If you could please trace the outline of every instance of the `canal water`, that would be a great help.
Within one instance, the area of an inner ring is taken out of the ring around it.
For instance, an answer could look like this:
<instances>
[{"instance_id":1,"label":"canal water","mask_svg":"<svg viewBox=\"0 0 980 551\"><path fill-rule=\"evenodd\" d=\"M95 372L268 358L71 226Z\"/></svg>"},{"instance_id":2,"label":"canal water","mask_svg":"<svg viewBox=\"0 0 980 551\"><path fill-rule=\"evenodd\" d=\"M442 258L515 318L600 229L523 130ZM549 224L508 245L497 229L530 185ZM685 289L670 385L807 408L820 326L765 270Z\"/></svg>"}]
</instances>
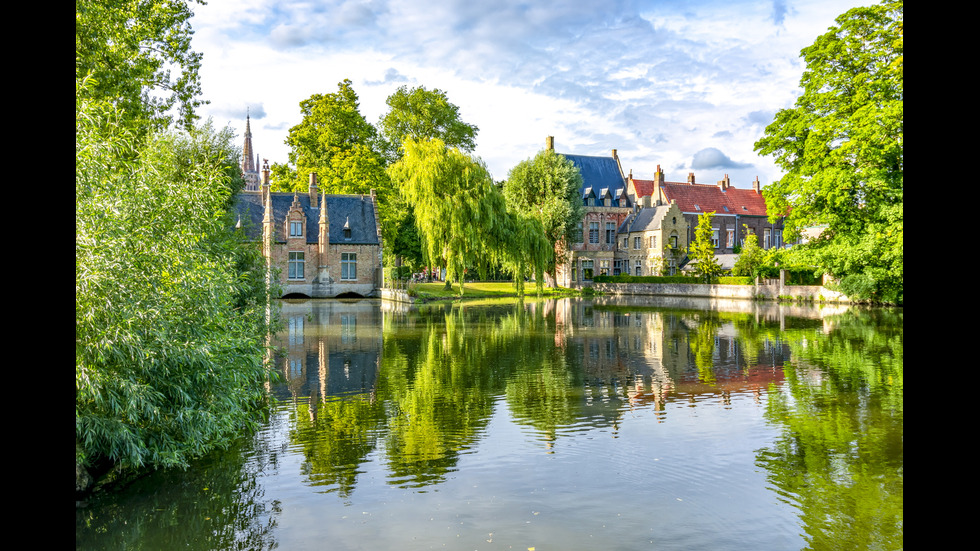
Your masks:
<instances>
[{"instance_id":1,"label":"canal water","mask_svg":"<svg viewBox=\"0 0 980 551\"><path fill-rule=\"evenodd\" d=\"M269 388L275 399L268 419L257 433L182 470L156 472L76 509L77 549L587 550L899 549L903 547L903 311L834 306L817 307L650 297L644 300L567 298L542 300L447 303L410 308L372 300L283 301L284 330L275 343L278 378Z\"/></svg>"}]
</instances>

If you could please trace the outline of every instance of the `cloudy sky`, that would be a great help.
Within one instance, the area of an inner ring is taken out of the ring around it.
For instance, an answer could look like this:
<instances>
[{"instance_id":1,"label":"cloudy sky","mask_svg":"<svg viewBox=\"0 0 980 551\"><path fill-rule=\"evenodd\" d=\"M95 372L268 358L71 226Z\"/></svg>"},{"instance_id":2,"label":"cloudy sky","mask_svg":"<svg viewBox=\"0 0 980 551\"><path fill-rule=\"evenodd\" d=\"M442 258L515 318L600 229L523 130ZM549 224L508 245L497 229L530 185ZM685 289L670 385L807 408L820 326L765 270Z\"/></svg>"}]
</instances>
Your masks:
<instances>
[{"instance_id":1,"label":"cloudy sky","mask_svg":"<svg viewBox=\"0 0 980 551\"><path fill-rule=\"evenodd\" d=\"M543 149L546 136L554 136L558 152L606 156L617 148L624 172L650 180L660 164L668 181L682 181L693 171L699 183L714 183L728 173L735 187L748 187L757 175L764 186L782 175L769 158L758 157L752 149L777 110L794 104L803 68L799 51L832 26L837 15L871 0L550 0L533 2L525 0L210 0L207 6L195 6L193 49L204 54L201 76L206 105L201 114L244 135L246 108L250 113L255 151L272 162L287 162L287 130L300 122L299 102L316 93L336 92L338 83L349 77L360 99L360 112L374 124L386 111L385 99L401 85L442 89L460 109L463 120L479 127L476 154L486 162L495 179L502 181L513 166Z\"/></svg>"}]
</instances>

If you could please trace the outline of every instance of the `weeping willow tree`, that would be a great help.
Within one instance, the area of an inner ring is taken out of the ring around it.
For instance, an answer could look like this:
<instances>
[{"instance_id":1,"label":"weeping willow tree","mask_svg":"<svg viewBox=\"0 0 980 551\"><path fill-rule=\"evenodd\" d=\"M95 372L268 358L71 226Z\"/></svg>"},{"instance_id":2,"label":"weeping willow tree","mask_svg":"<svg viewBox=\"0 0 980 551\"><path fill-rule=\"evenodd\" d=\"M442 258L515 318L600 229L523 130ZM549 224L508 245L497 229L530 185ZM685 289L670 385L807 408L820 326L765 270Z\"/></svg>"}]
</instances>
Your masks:
<instances>
[{"instance_id":1,"label":"weeping willow tree","mask_svg":"<svg viewBox=\"0 0 980 551\"><path fill-rule=\"evenodd\" d=\"M417 227L423 242L424 261L430 266L445 265L447 290L453 280L458 281L463 294L464 272L468 266L476 266L485 278L487 266L499 262L513 270L519 293L523 293L523 277L533 271L541 287L543 273L552 252L540 222L509 211L503 196L493 183L490 173L482 162L437 139L421 141L409 138L403 144L403 158L389 168L392 179L399 184L402 195L414 213Z\"/></svg>"}]
</instances>

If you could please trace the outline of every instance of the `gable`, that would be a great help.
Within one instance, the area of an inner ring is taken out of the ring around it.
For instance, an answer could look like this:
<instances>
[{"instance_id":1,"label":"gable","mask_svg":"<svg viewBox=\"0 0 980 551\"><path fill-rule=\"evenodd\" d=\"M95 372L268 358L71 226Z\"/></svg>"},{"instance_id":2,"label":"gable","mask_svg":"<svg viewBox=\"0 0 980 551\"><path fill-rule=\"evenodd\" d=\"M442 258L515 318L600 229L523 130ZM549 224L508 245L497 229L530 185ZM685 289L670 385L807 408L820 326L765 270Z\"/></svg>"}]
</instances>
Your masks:
<instances>
[{"instance_id":1,"label":"gable","mask_svg":"<svg viewBox=\"0 0 980 551\"><path fill-rule=\"evenodd\" d=\"M320 197L326 205L329 223L328 234L331 243L368 244L380 244L374 204L369 195L324 195ZM270 198L272 205L273 237L276 242L286 242L285 222L295 197L298 201L306 218L305 228L307 243L317 243L319 236L319 221L321 208L312 208L308 194L279 193L271 193ZM236 199L235 207L236 215L236 226L239 222L248 240L261 240L264 215L261 192L242 192ZM351 232L351 239L344 239L344 223L349 225Z\"/></svg>"}]
</instances>

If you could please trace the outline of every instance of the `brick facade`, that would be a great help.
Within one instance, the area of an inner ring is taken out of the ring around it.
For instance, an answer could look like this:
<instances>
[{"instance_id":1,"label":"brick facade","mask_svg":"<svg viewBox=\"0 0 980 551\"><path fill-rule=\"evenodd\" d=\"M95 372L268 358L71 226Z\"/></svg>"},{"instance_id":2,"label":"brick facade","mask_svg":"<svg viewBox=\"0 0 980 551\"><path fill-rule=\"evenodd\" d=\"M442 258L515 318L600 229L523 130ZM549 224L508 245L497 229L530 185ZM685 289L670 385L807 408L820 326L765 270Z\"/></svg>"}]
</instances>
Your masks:
<instances>
[{"instance_id":1,"label":"brick facade","mask_svg":"<svg viewBox=\"0 0 980 551\"><path fill-rule=\"evenodd\" d=\"M309 193L272 193L269 187L267 167L263 172L263 184L259 192L242 192L236 205L240 223L248 236L261 242L268 265L279 280L283 296L298 295L314 298L327 298L352 295L367 297L379 296L382 285L382 243L375 195L353 195L319 194L314 173L311 177Z\"/></svg>"}]
</instances>

